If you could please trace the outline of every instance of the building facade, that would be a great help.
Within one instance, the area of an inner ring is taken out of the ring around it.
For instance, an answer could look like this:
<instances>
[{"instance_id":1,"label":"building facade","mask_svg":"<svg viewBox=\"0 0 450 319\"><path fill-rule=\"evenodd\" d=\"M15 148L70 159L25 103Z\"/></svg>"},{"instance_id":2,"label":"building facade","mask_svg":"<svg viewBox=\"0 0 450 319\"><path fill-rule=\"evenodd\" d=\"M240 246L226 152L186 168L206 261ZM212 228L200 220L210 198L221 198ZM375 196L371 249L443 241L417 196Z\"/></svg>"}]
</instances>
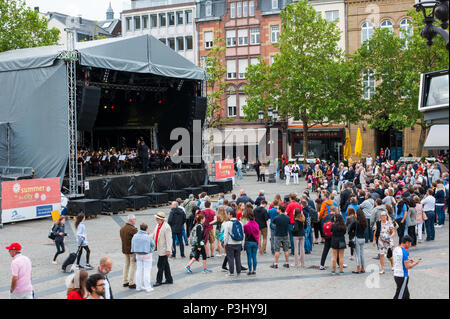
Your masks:
<instances>
[{"instance_id":1,"label":"building facade","mask_svg":"<svg viewBox=\"0 0 450 319\"><path fill-rule=\"evenodd\" d=\"M415 2L414 0L346 0L347 10L348 14L347 18L348 30L348 46L349 54L352 55L361 45L365 41L373 35L375 28L387 28L400 35L404 32L411 32L409 22L412 20L407 16L407 12L412 9ZM363 141L362 154L363 158L370 154L373 156L379 153L381 148L385 149L387 147L391 148L392 159L395 160L402 156L407 156L411 154L418 157L427 153L418 154L418 143L420 135L420 127L417 125L411 128L406 128L402 131L390 130L383 132L373 129L369 129L365 120L359 123L350 125L350 132L353 143L356 139L357 131L360 127ZM370 98L376 89L376 84L367 73L367 77L363 79L369 86L364 93L365 98Z\"/></svg>"},{"instance_id":2,"label":"building facade","mask_svg":"<svg viewBox=\"0 0 450 319\"><path fill-rule=\"evenodd\" d=\"M129 5L122 13L122 32L123 36L132 36L142 34L150 34L164 43L172 49L192 62L197 65L198 59L197 34L195 21L196 17L196 4L194 0L163 0L159 1L137 0L132 0Z\"/></svg>"}]
</instances>

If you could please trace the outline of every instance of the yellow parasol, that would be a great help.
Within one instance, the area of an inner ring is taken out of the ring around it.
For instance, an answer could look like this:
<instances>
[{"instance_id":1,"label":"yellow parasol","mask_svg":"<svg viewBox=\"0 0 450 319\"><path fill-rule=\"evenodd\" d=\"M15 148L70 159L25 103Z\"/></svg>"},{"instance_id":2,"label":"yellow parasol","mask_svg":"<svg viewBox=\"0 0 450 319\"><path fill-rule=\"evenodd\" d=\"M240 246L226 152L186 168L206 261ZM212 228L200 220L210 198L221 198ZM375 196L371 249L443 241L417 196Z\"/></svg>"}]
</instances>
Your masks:
<instances>
[{"instance_id":1,"label":"yellow parasol","mask_svg":"<svg viewBox=\"0 0 450 319\"><path fill-rule=\"evenodd\" d=\"M355 147L355 156L356 156L360 157L362 153L362 140L360 128L358 128L356 140Z\"/></svg>"},{"instance_id":2,"label":"yellow parasol","mask_svg":"<svg viewBox=\"0 0 450 319\"><path fill-rule=\"evenodd\" d=\"M348 160L351 155L351 141L350 134L347 128L346 130L345 142L344 149L344 154L343 154L345 159Z\"/></svg>"}]
</instances>

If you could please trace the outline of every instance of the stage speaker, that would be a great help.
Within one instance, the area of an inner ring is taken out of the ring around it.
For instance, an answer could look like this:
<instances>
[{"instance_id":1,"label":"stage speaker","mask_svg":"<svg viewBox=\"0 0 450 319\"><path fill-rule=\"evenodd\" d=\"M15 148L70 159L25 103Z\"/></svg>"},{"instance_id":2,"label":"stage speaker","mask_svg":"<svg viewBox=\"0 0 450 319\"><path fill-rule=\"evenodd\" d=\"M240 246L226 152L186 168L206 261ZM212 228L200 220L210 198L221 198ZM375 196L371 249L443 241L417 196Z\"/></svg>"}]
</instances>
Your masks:
<instances>
[{"instance_id":1,"label":"stage speaker","mask_svg":"<svg viewBox=\"0 0 450 319\"><path fill-rule=\"evenodd\" d=\"M207 106L207 98L205 97L195 97L194 102L194 106L193 115L194 119L200 120L204 121L206 116Z\"/></svg>"},{"instance_id":2,"label":"stage speaker","mask_svg":"<svg viewBox=\"0 0 450 319\"><path fill-rule=\"evenodd\" d=\"M81 104L79 110L77 118L78 118L78 130L85 131L91 131L94 126L96 120L100 102L101 94L101 88L87 86L83 87Z\"/></svg>"}]
</instances>

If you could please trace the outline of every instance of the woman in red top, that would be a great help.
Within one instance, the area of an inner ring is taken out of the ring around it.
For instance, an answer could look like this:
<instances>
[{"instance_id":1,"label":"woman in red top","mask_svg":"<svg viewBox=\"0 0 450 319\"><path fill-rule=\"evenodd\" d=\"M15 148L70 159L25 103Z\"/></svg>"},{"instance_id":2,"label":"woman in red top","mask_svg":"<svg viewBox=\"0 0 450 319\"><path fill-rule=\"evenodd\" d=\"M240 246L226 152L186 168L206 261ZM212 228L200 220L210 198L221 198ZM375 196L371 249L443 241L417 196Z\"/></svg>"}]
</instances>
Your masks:
<instances>
[{"instance_id":1,"label":"woman in red top","mask_svg":"<svg viewBox=\"0 0 450 319\"><path fill-rule=\"evenodd\" d=\"M239 204L236 215L237 220L240 221L241 218L245 208L245 204L243 202Z\"/></svg>"},{"instance_id":2,"label":"woman in red top","mask_svg":"<svg viewBox=\"0 0 450 319\"><path fill-rule=\"evenodd\" d=\"M281 206L285 206L281 198L280 194L276 194L274 200L274 201L276 200L278 201L278 205ZM273 202L272 202L269 207L269 209L272 209L273 207Z\"/></svg>"},{"instance_id":3,"label":"woman in red top","mask_svg":"<svg viewBox=\"0 0 450 319\"><path fill-rule=\"evenodd\" d=\"M87 280L89 275L87 271L83 270L78 270L74 275L68 286L67 295L67 299L87 299L86 282Z\"/></svg>"}]
</instances>

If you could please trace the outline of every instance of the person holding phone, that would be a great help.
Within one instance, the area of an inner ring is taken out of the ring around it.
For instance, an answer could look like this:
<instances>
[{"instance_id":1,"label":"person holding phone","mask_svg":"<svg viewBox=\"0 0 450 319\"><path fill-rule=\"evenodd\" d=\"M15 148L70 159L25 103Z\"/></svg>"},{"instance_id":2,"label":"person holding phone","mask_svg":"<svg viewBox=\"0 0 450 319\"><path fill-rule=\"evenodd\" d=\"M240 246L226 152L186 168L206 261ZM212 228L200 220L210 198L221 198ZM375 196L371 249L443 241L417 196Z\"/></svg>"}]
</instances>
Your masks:
<instances>
[{"instance_id":1,"label":"person holding phone","mask_svg":"<svg viewBox=\"0 0 450 319\"><path fill-rule=\"evenodd\" d=\"M402 239L400 245L394 249L393 255L394 263L394 279L397 286L396 292L393 299L410 299L410 296L408 288L409 274L409 270L416 266L420 261L421 259L415 261L409 258L409 254L408 250L412 245L413 239L409 235L405 235Z\"/></svg>"}]
</instances>

